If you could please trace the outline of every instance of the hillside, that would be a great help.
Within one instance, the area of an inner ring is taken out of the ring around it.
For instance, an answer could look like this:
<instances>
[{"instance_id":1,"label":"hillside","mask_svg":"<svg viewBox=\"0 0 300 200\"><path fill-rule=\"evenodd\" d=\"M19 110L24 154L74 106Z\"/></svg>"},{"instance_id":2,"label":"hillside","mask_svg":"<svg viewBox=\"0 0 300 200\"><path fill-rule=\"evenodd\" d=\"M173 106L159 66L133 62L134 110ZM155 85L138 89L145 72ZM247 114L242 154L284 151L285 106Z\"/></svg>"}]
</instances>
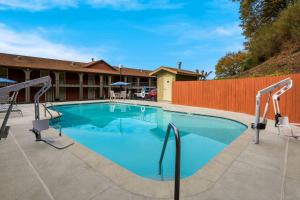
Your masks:
<instances>
[{"instance_id":1,"label":"hillside","mask_svg":"<svg viewBox=\"0 0 300 200\"><path fill-rule=\"evenodd\" d=\"M237 77L246 77L269 76L282 75L294 73L300 73L300 44L289 44L280 53L272 57L266 61L259 65L246 71L240 73Z\"/></svg>"}]
</instances>

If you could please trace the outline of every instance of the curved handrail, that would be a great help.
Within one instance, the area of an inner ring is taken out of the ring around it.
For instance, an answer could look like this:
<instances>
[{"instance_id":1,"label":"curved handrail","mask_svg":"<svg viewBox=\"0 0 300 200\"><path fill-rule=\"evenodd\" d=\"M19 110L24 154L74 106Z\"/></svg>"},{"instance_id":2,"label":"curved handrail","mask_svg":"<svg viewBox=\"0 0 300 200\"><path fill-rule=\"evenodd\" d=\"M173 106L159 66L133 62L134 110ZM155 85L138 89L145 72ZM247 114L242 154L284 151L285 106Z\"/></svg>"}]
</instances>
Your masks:
<instances>
[{"instance_id":1,"label":"curved handrail","mask_svg":"<svg viewBox=\"0 0 300 200\"><path fill-rule=\"evenodd\" d=\"M45 103L41 105L44 107L45 115L46 118L46 112L50 115L51 119L55 119L54 118L47 106L47 103L49 102L45 102ZM57 113L59 120L61 116L61 115L58 111L52 108L51 110L55 111ZM50 102L50 106L53 106L52 102L51 104Z\"/></svg>"},{"instance_id":2,"label":"curved handrail","mask_svg":"<svg viewBox=\"0 0 300 200\"><path fill-rule=\"evenodd\" d=\"M53 115L51 113L47 108L46 103L44 105L42 102L42 106L44 107L44 115L46 118L46 112L50 115L51 119L53 119Z\"/></svg>"},{"instance_id":3,"label":"curved handrail","mask_svg":"<svg viewBox=\"0 0 300 200\"><path fill-rule=\"evenodd\" d=\"M176 146L176 150L175 169L175 179L174 194L174 198L175 200L179 200L180 194L180 162L181 146L180 135L179 131L176 126L172 123L169 123L167 131L165 138L163 147L160 158L159 163L159 173L161 176L162 170L161 171L162 166L162 162L164 157L165 151L168 141L170 133L170 130L173 129L173 132L175 136Z\"/></svg>"}]
</instances>

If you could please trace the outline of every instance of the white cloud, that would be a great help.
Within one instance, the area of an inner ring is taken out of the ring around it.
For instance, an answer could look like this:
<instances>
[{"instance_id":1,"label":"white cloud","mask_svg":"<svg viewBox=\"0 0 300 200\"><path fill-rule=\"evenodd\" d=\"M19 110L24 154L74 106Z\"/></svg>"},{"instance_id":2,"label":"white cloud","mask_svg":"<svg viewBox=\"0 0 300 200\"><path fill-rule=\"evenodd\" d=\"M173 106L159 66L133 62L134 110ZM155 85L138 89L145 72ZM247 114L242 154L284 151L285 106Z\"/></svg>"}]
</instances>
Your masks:
<instances>
[{"instance_id":1,"label":"white cloud","mask_svg":"<svg viewBox=\"0 0 300 200\"><path fill-rule=\"evenodd\" d=\"M55 7L65 8L70 7L76 7L78 2L76 1L78 0L25 0L27 1L21 0L0 0L0 9L23 9L27 10L36 11L43 10Z\"/></svg>"},{"instance_id":2,"label":"white cloud","mask_svg":"<svg viewBox=\"0 0 300 200\"><path fill-rule=\"evenodd\" d=\"M115 9L130 9L137 10L142 8L143 4L139 3L141 2L137 0L89 0L88 3L93 6L96 7L111 7Z\"/></svg>"},{"instance_id":3,"label":"white cloud","mask_svg":"<svg viewBox=\"0 0 300 200\"><path fill-rule=\"evenodd\" d=\"M83 61L87 62L92 58L97 58L97 56L86 52L89 51L87 50L83 50L81 51L77 48L73 47L58 43L52 42L43 37L36 32L29 31L27 32L17 32L3 24L0 23L0 52L6 53L35 56L68 60ZM94 49L93 52L101 53L105 51L98 49ZM90 48L89 52L92 52Z\"/></svg>"},{"instance_id":4,"label":"white cloud","mask_svg":"<svg viewBox=\"0 0 300 200\"><path fill-rule=\"evenodd\" d=\"M227 36L240 35L242 34L242 30L240 26L237 24L232 24L234 25L230 25L223 27L218 27L215 29L215 33L219 34L220 35Z\"/></svg>"},{"instance_id":5,"label":"white cloud","mask_svg":"<svg viewBox=\"0 0 300 200\"><path fill-rule=\"evenodd\" d=\"M242 36L242 30L240 26L236 23L228 24L221 26L209 26L209 27L183 21L184 22L179 22L154 26L138 26L134 25L133 27L140 30L152 33L159 35L165 35L169 36L174 37L174 45L182 44L186 44L188 42L200 42L205 40L218 39L226 40L235 39L240 39Z\"/></svg>"},{"instance_id":6,"label":"white cloud","mask_svg":"<svg viewBox=\"0 0 300 200\"><path fill-rule=\"evenodd\" d=\"M185 4L181 3L171 3L170 0L89 0L88 3L96 7L111 7L115 9L132 10L137 10L156 9L176 9L180 8Z\"/></svg>"},{"instance_id":7,"label":"white cloud","mask_svg":"<svg viewBox=\"0 0 300 200\"><path fill-rule=\"evenodd\" d=\"M202 26L202 27L189 24L183 24L183 26L179 29L183 30L180 34L178 40L178 42L183 43L189 41L198 41L215 38L216 39L220 39L220 38L229 40L230 39L240 37L242 33L241 29L238 25L234 24L232 24L224 26L208 27Z\"/></svg>"},{"instance_id":8,"label":"white cloud","mask_svg":"<svg viewBox=\"0 0 300 200\"><path fill-rule=\"evenodd\" d=\"M228 52L236 51L244 49L243 44L244 39L241 27L239 27L237 22L219 25L212 24L208 26L202 25L198 23L186 21L177 21L179 22L159 25L133 25L134 28L157 35L169 38L172 42L168 44L169 46L169 51L165 52L166 57L170 57L174 59L188 62L197 62L201 63L200 69L208 66L207 70L213 70L213 67L219 58Z\"/></svg>"},{"instance_id":9,"label":"white cloud","mask_svg":"<svg viewBox=\"0 0 300 200\"><path fill-rule=\"evenodd\" d=\"M171 3L170 0L89 0L85 1L81 0L25 0L27 1L21 0L0 0L0 9L23 9L33 11L38 11L48 9L55 7L64 8L73 7L77 7L80 3L89 5L93 7L97 7L102 8L106 7L111 8L118 10L135 10L158 9L176 9L180 8L185 4L181 3Z\"/></svg>"}]
</instances>

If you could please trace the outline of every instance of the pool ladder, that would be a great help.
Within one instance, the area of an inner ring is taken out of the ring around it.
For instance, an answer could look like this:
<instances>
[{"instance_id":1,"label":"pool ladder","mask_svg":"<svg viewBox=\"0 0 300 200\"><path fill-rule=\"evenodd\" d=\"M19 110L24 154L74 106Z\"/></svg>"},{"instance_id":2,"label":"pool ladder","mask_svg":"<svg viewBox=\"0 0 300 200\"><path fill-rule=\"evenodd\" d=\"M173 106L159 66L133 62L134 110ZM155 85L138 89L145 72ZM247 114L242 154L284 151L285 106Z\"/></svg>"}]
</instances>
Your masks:
<instances>
[{"instance_id":1,"label":"pool ladder","mask_svg":"<svg viewBox=\"0 0 300 200\"><path fill-rule=\"evenodd\" d=\"M179 131L176 126L172 123L169 123L165 138L159 162L159 175L163 174L162 173L162 163L164 156L166 147L168 142L171 129L172 129L175 136L176 148L175 170L175 175L174 196L174 200L179 200L180 198L180 160L181 148L180 135Z\"/></svg>"}]
</instances>

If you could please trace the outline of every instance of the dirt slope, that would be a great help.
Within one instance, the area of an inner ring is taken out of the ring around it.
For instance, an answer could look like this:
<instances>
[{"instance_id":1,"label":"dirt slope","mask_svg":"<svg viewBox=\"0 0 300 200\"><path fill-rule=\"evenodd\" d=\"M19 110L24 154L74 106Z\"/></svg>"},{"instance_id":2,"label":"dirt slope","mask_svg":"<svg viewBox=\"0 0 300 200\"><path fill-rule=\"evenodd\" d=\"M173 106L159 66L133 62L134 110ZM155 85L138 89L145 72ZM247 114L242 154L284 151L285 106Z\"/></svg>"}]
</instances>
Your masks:
<instances>
[{"instance_id":1,"label":"dirt slope","mask_svg":"<svg viewBox=\"0 0 300 200\"><path fill-rule=\"evenodd\" d=\"M243 72L238 76L241 77L247 77L252 76L250 77L263 76L272 76L289 74L294 73L300 73L300 44L293 44L286 47L285 47L283 51L277 55L269 59L263 63L249 70Z\"/></svg>"}]
</instances>

